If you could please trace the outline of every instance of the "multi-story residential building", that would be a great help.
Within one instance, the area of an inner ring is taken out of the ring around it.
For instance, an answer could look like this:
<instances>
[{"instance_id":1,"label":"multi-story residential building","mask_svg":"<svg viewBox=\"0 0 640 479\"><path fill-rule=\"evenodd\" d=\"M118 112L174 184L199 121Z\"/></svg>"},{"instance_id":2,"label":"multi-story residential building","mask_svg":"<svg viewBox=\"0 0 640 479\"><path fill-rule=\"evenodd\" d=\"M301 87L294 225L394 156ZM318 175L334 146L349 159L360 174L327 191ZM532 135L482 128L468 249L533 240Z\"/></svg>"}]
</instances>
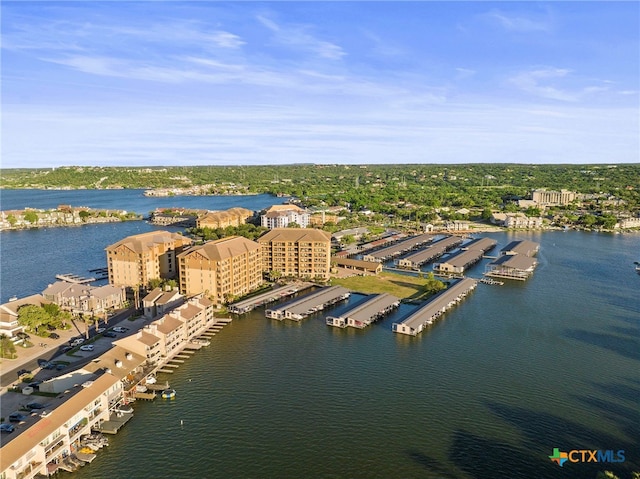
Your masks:
<instances>
[{"instance_id":1,"label":"multi-story residential building","mask_svg":"<svg viewBox=\"0 0 640 479\"><path fill-rule=\"evenodd\" d=\"M144 316L151 319L159 315L161 315L178 306L184 302L185 298L176 288L169 291L164 291L160 288L155 288L144 297L142 301Z\"/></svg>"},{"instance_id":2,"label":"multi-story residential building","mask_svg":"<svg viewBox=\"0 0 640 479\"><path fill-rule=\"evenodd\" d=\"M61 309L69 311L76 315L91 313L89 314L101 315L107 312L124 307L126 299L125 288L108 285L97 287L87 285L71 283L64 281L57 281L46 288L42 294L44 298L57 304Z\"/></svg>"},{"instance_id":3,"label":"multi-story residential building","mask_svg":"<svg viewBox=\"0 0 640 479\"><path fill-rule=\"evenodd\" d=\"M543 224L543 220L542 217L529 217L523 213L520 212L516 213L493 213L490 221L495 224L510 228L519 228L517 229L526 228L541 228Z\"/></svg>"},{"instance_id":4,"label":"multi-story residential building","mask_svg":"<svg viewBox=\"0 0 640 479\"><path fill-rule=\"evenodd\" d=\"M247 220L253 216L253 211L244 208L237 207L222 211L209 212L202 216L198 217L196 224L198 228L225 228L229 226L239 226L246 223Z\"/></svg>"},{"instance_id":5,"label":"multi-story residential building","mask_svg":"<svg viewBox=\"0 0 640 479\"><path fill-rule=\"evenodd\" d=\"M134 334L115 341L112 343L124 349L132 352L145 358L147 365L157 366L161 361L161 338L153 334L149 329L145 327Z\"/></svg>"},{"instance_id":6,"label":"multi-story residential building","mask_svg":"<svg viewBox=\"0 0 640 479\"><path fill-rule=\"evenodd\" d=\"M532 191L532 199L538 206L554 206L567 205L578 198L578 193L562 189L561 191L548 191L545 189L537 189Z\"/></svg>"},{"instance_id":7,"label":"multi-story residential building","mask_svg":"<svg viewBox=\"0 0 640 479\"><path fill-rule=\"evenodd\" d=\"M178 256L180 275L180 289L183 294L192 295L203 293L212 298L219 304L227 302L233 297L243 296L255 289L262 283L262 275L261 248L259 244L244 237L228 237L191 248Z\"/></svg>"},{"instance_id":8,"label":"multi-story residential building","mask_svg":"<svg viewBox=\"0 0 640 479\"><path fill-rule=\"evenodd\" d=\"M328 279L330 271L330 253L331 237L330 233L321 230L305 228L276 228L266 233L257 240L262 249L263 270L272 273L276 272L284 276Z\"/></svg>"},{"instance_id":9,"label":"multi-story residential building","mask_svg":"<svg viewBox=\"0 0 640 479\"><path fill-rule=\"evenodd\" d=\"M7 303L0 305L0 334L4 334L11 338L16 336L16 334L23 331L24 329L18 322L18 311L21 306L28 305L32 305L41 306L52 302L47 300L41 295L32 295L27 297L18 299L11 300Z\"/></svg>"},{"instance_id":10,"label":"multi-story residential building","mask_svg":"<svg viewBox=\"0 0 640 479\"><path fill-rule=\"evenodd\" d=\"M136 235L130 236L106 248L109 279L110 284L116 286L134 287L147 285L150 279L169 278L174 278L177 273L176 255L192 244L192 240L179 234L165 231L155 231Z\"/></svg>"},{"instance_id":11,"label":"multi-story residential building","mask_svg":"<svg viewBox=\"0 0 640 479\"><path fill-rule=\"evenodd\" d=\"M80 439L83 435L88 434L110 418L110 406L118 403L122 395L122 385L119 378L101 369L79 385L76 377L75 384L66 389L64 395L54 398L47 398L50 409L45 415L30 415L20 427L20 431L2 435L2 447L0 455L0 476L4 479L30 479L36 477L47 477L67 462L70 455L81 448Z\"/></svg>"},{"instance_id":12,"label":"multi-story residential building","mask_svg":"<svg viewBox=\"0 0 640 479\"><path fill-rule=\"evenodd\" d=\"M266 209L265 213L261 215L261 226L271 229L278 228L286 228L290 223L295 223L303 228L309 227L311 215L306 211L296 205L288 204L283 205L274 205Z\"/></svg>"}]
</instances>

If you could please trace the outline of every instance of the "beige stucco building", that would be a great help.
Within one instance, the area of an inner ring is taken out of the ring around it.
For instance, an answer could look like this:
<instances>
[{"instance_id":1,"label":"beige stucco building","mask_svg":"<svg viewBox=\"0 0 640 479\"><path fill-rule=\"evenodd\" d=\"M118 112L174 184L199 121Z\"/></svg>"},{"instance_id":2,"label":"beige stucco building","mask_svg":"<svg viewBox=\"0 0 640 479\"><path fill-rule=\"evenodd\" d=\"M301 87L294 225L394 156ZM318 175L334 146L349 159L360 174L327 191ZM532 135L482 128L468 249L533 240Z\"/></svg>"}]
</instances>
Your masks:
<instances>
[{"instance_id":1,"label":"beige stucco building","mask_svg":"<svg viewBox=\"0 0 640 479\"><path fill-rule=\"evenodd\" d=\"M202 216L198 217L196 224L198 228L225 228L229 226L239 226L246 223L246 219L253 217L253 211L240 207L236 207L221 211L209 212Z\"/></svg>"},{"instance_id":2,"label":"beige stucco building","mask_svg":"<svg viewBox=\"0 0 640 479\"><path fill-rule=\"evenodd\" d=\"M178 256L180 275L180 289L183 294L192 295L203 293L212 298L219 304L226 303L233 297L243 296L257 288L262 282L262 272L261 249L259 244L244 237L228 237L189 249Z\"/></svg>"},{"instance_id":3,"label":"beige stucco building","mask_svg":"<svg viewBox=\"0 0 640 479\"><path fill-rule=\"evenodd\" d=\"M161 278L166 279L174 278L177 274L177 266L176 255L192 244L192 240L179 234L166 231L155 231L136 235L130 236L106 248L109 279L109 283L114 286L134 287L148 284L149 280Z\"/></svg>"},{"instance_id":4,"label":"beige stucco building","mask_svg":"<svg viewBox=\"0 0 640 479\"><path fill-rule=\"evenodd\" d=\"M257 240L262 249L263 270L269 272L277 272L284 276L329 279L331 254L330 253L331 237L330 233L321 230L306 228L276 228L266 233Z\"/></svg>"}]
</instances>

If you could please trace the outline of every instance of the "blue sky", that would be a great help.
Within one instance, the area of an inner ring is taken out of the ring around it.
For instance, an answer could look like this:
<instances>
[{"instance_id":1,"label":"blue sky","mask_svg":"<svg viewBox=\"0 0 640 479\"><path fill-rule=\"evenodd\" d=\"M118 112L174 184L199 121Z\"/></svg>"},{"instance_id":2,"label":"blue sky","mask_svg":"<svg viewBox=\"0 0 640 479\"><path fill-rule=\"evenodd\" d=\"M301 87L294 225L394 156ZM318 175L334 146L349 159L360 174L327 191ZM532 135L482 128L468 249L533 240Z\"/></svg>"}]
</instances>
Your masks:
<instances>
[{"instance_id":1,"label":"blue sky","mask_svg":"<svg viewBox=\"0 0 640 479\"><path fill-rule=\"evenodd\" d=\"M179 2L25 2L2 1L2 167L46 167L64 165L212 165L314 163L612 163L640 161L640 4L636 2Z\"/></svg>"}]
</instances>

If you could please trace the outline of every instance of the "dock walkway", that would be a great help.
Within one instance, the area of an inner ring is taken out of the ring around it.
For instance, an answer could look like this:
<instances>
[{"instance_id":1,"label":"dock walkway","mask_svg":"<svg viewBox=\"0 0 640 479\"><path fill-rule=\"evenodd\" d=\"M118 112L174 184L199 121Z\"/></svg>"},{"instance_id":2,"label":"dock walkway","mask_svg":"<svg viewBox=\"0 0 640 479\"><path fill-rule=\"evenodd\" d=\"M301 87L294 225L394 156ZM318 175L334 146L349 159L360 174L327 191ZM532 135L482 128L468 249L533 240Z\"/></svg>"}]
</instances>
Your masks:
<instances>
[{"instance_id":1,"label":"dock walkway","mask_svg":"<svg viewBox=\"0 0 640 479\"><path fill-rule=\"evenodd\" d=\"M340 286L333 286L324 288L274 309L267 309L265 312L266 317L280 320L285 319L289 319L298 321L315 312L322 310L331 305L348 298L351 295L349 290Z\"/></svg>"},{"instance_id":2,"label":"dock walkway","mask_svg":"<svg viewBox=\"0 0 640 479\"><path fill-rule=\"evenodd\" d=\"M308 282L296 282L279 287L239 302L229 305L228 308L229 312L236 314L243 314L249 312L255 308L283 298L291 296L298 292L309 288L315 284Z\"/></svg>"},{"instance_id":3,"label":"dock walkway","mask_svg":"<svg viewBox=\"0 0 640 479\"><path fill-rule=\"evenodd\" d=\"M452 286L432 299L423 306L399 323L395 323L391 326L394 332L415 336L421 332L426 326L431 324L446 311L464 299L477 285L477 280L470 278L465 278L458 281Z\"/></svg>"},{"instance_id":4,"label":"dock walkway","mask_svg":"<svg viewBox=\"0 0 640 479\"><path fill-rule=\"evenodd\" d=\"M396 297L387 293L383 293L371 296L363 302L350 309L339 316L328 316L326 320L327 325L344 328L348 326L359 328L365 328L376 320L384 316L400 305L400 300Z\"/></svg>"}]
</instances>

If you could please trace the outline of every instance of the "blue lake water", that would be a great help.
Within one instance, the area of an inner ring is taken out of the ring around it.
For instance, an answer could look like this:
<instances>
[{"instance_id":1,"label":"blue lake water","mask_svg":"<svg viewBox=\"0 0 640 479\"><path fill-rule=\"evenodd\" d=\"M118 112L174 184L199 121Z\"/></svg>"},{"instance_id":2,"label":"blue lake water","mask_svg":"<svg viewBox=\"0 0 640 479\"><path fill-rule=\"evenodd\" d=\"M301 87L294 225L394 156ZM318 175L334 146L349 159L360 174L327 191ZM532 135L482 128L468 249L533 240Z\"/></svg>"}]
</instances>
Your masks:
<instances>
[{"instance_id":1,"label":"blue lake water","mask_svg":"<svg viewBox=\"0 0 640 479\"><path fill-rule=\"evenodd\" d=\"M486 234L498 240L498 249L516 238L540 241L539 266L530 281L496 286L482 284L462 303L416 338L392 334L391 325L413 309L405 304L387 318L362 331L332 329L324 324L324 316L348 306L343 304L298 323L265 320L262 309L236 318L204 349L167 378L178 392L176 400L135 404L135 416L88 467L73 475L77 478L338 478L519 479L594 478L599 470L611 469L625 478L640 467L640 280L632 264L640 259L640 235L565 232ZM105 264L104 247L130 234L153 228L143 222L0 233L2 299L39 292L60 272L80 273ZM565 452L574 449L625 450L626 462L615 464L566 464L561 469L547 458L556 446ZM481 277L486 259L470 270L470 276ZM173 206L184 206L178 198L171 198ZM62 196L59 203L77 203Z\"/></svg>"}]
</instances>

